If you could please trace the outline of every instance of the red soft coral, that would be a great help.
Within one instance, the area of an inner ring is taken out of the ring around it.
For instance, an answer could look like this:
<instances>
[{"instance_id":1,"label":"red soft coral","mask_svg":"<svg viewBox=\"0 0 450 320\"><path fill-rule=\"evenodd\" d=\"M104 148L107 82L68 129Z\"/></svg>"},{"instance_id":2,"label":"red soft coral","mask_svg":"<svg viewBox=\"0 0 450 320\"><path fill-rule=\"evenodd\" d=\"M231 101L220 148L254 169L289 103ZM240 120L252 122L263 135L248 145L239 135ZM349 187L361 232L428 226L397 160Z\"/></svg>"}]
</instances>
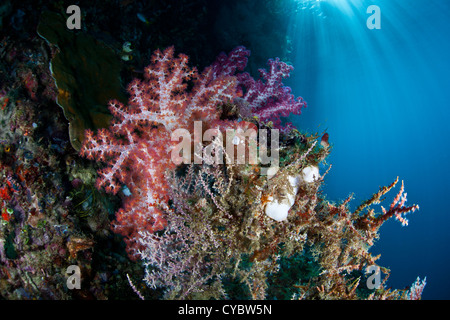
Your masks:
<instances>
[{"instance_id":1,"label":"red soft coral","mask_svg":"<svg viewBox=\"0 0 450 320\"><path fill-rule=\"evenodd\" d=\"M174 58L174 48L170 47L163 51L157 50L152 57L152 63L145 69L144 80L133 80L128 87L130 95L129 103L125 105L117 101L111 101L109 107L113 117L110 128L100 130L95 134L88 129L81 150L81 155L108 164L99 173L97 187L116 194L124 184L132 193L124 202L123 208L118 211L113 226L115 231L125 236L128 251L133 258L139 250L137 243L143 231L153 232L164 229L167 224L163 213L168 207L168 193L169 185L166 179L166 170L173 170L175 165L171 158L171 151L175 144L171 139L171 133L179 127L193 132L194 121L202 121L203 128L213 128L223 130L236 127L237 122L220 119L219 105L232 101L236 102L238 97L252 108L261 120L268 120L269 115L278 126L280 122L279 116L288 116L290 112L298 114L305 104L301 98L295 99L290 93L290 88L284 86L281 82L293 68L278 60L269 60L270 71L261 70L262 80L255 81L246 73L235 76L235 72L244 70L250 52L241 46L234 49L229 55L221 54L214 63L199 74L196 69L188 67L188 56L181 54Z\"/></svg>"},{"instance_id":2,"label":"red soft coral","mask_svg":"<svg viewBox=\"0 0 450 320\"><path fill-rule=\"evenodd\" d=\"M198 74L196 69L187 67L188 57L182 54L174 58L174 49L171 47L162 52L157 49L152 58L152 64L145 69L145 79L135 80L129 85L128 90L131 96L127 106L117 101L112 101L109 107L113 117L112 125L106 129L99 129L96 135L91 131L87 131L80 155L106 163L105 167L99 171L97 186L115 194L119 191L122 185L126 185L131 192L131 196L127 197L122 208L116 213L116 220L113 224L115 231L125 236L130 257L134 257L138 249L136 241L140 236L140 231L146 230L151 232L162 230L166 225L163 212L167 207L169 187L165 177L165 171L175 168L170 156L171 149L174 145L169 136L177 128L190 128L196 119L211 125L219 120L218 104L230 101L236 96L236 79L231 73L230 69L218 68L213 65L205 69L202 74ZM193 82L192 90L187 90L188 80ZM220 59L227 60L222 55Z\"/></svg>"}]
</instances>

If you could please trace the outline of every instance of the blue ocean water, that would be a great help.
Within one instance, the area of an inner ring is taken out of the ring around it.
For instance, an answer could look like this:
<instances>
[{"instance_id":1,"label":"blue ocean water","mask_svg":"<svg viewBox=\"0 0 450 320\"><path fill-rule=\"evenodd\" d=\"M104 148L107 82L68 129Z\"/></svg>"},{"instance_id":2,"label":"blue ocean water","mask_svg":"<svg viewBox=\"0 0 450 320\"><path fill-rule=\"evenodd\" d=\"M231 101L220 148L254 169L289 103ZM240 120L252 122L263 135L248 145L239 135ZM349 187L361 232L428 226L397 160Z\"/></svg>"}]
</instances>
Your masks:
<instances>
[{"instance_id":1,"label":"blue ocean water","mask_svg":"<svg viewBox=\"0 0 450 320\"><path fill-rule=\"evenodd\" d=\"M291 23L289 36L292 40L295 71L286 83L292 87L294 94L304 97L309 107L293 120L299 128L313 132L328 131L333 149L328 161L333 166L325 181L325 192L330 200L342 200L354 191L353 207L368 198L382 186L390 184L398 176L404 181L408 199L407 205L420 204L420 210L409 214L409 226L403 227L393 218L382 226L380 239L372 249L373 254L382 253L378 264L392 269L387 285L399 289L410 285L419 277L428 279L422 299L450 299L450 209L449 194L450 188L449 149L450 124L450 0L340 0L298 1L300 5ZM380 10L380 29L368 29L366 22L372 14L366 12L369 5L377 5ZM399 184L381 205L387 207L399 189Z\"/></svg>"}]
</instances>

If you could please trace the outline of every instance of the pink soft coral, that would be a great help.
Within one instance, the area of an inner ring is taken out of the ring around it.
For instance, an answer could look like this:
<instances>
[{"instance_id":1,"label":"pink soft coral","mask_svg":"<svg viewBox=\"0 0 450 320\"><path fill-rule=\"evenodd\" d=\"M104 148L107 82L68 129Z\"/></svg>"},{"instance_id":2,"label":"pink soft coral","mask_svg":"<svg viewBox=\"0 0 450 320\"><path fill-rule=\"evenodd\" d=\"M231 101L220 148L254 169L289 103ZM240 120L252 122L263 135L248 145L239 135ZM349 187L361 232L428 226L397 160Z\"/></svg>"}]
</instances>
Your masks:
<instances>
[{"instance_id":1,"label":"pink soft coral","mask_svg":"<svg viewBox=\"0 0 450 320\"><path fill-rule=\"evenodd\" d=\"M152 64L145 69L145 80L134 80L129 86L128 90L131 96L127 106L113 100L109 107L114 119L110 127L106 129L101 129L95 134L88 130L81 151L81 155L106 163L106 167L100 170L97 187L104 187L108 192L117 193L122 185L126 185L131 192L131 196L127 197L122 208L118 211L116 220L113 224L115 231L125 236L129 254L133 257L136 252L136 240L139 236L139 232L145 230L154 232L162 229L167 225L162 212L167 208L169 186L165 177L165 171L175 168L170 156L171 147L175 144L170 140L170 133L177 128L187 128L197 119L211 124L219 119L217 105L229 101L236 95L236 79L229 74L233 71L212 67L207 68L199 75L196 69L187 67L188 57L182 54L175 58L173 46L162 52L157 50L152 57ZM190 79L194 82L192 90L187 91L187 83ZM228 59L222 55L221 59Z\"/></svg>"},{"instance_id":2,"label":"pink soft coral","mask_svg":"<svg viewBox=\"0 0 450 320\"><path fill-rule=\"evenodd\" d=\"M130 189L131 195L125 199L123 206L117 213L113 226L115 231L125 236L128 251L131 257L136 257L139 248L137 239L141 237L141 231L155 232L164 229L167 224L163 212L168 209L168 192L169 186L165 173L175 167L170 155L175 142L171 142L171 133L178 128L192 130L194 121L199 120L203 122L203 127L216 128L223 130L238 125L234 122L220 119L219 104L230 102L239 97L252 107L261 120L273 119L276 124L280 123L279 117L299 112L304 103L301 98L295 99L290 93L290 89L282 85L281 79L287 77L293 68L278 60L269 60L270 72L260 70L263 80L254 81L248 73L235 76L235 72L244 70L250 52L243 47L237 47L229 55L221 54L214 63L199 74L196 69L188 66L188 56L181 54L174 58L174 48L170 47L163 51L157 50L152 57L152 62L145 70L145 79L132 81L127 89L130 95L128 106L116 101L111 101L109 108L113 116L113 120L109 128L99 130L96 134L88 129L81 150L81 155L108 164L99 173L97 187L116 194L124 184ZM188 90L188 83L192 83L192 89Z\"/></svg>"}]
</instances>

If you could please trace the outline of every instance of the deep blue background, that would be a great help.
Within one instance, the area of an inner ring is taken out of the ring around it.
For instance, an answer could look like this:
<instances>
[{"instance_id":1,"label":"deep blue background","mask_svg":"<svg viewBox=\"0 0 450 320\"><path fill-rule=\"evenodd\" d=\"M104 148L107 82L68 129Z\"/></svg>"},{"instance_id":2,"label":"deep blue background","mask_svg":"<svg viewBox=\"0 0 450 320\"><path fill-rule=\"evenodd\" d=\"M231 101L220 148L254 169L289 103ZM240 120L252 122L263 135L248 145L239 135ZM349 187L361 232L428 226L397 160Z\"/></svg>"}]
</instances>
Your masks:
<instances>
[{"instance_id":1,"label":"deep blue background","mask_svg":"<svg viewBox=\"0 0 450 320\"><path fill-rule=\"evenodd\" d=\"M293 40L294 72L285 83L291 86L295 95L301 95L308 103L308 108L292 120L300 129L318 133L326 129L334 148L328 160L333 166L325 181L325 192L331 200L342 200L354 191L353 207L368 198L382 186L388 185L398 176L404 181L408 199L407 205L420 204L420 210L408 215L410 226L404 227L393 218L382 226L380 239L372 249L373 254L382 254L379 264L392 270L387 286L403 288L412 284L418 276L428 278L422 299L450 299L450 276L448 268L450 261L450 194L449 144L450 122L450 0L394 0L374 1L352 0L324 0L320 1L297 1L304 4L304 9L300 8L292 21L289 36ZM369 30L366 25L368 5L377 4L381 10L381 30ZM386 208L399 189L400 183L383 204Z\"/></svg>"}]
</instances>

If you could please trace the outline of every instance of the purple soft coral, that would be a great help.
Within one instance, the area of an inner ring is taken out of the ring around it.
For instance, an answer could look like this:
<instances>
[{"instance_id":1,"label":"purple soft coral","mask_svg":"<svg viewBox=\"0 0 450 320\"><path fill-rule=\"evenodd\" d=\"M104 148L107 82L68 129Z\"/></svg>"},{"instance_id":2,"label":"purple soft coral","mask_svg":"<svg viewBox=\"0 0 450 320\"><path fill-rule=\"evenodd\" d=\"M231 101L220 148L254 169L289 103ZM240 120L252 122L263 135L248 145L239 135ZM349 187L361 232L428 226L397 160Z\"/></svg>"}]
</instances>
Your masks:
<instances>
[{"instance_id":1,"label":"purple soft coral","mask_svg":"<svg viewBox=\"0 0 450 320\"><path fill-rule=\"evenodd\" d=\"M297 114L301 114L301 108L306 106L306 102L300 97L295 98L291 93L291 88L283 85L282 79L288 77L293 67L283 62L276 58L275 60L271 59L268 60L269 72L264 69L259 69L260 75L260 79L254 80L249 73L244 73L237 75L239 83L244 90L242 98L250 105L254 114L259 117L261 121L272 121L276 127L281 127L281 121L280 117L287 117L290 113Z\"/></svg>"},{"instance_id":2,"label":"purple soft coral","mask_svg":"<svg viewBox=\"0 0 450 320\"><path fill-rule=\"evenodd\" d=\"M291 93L291 88L283 85L282 79L289 77L293 67L283 62L278 58L268 60L269 72L264 69L259 69L260 77L257 81L248 72L234 74L238 71L243 71L246 66L250 51L242 46L238 46L227 55L224 52L219 55L215 62L210 68L213 74L218 74L231 76L236 75L241 98L237 100L242 108L244 107L251 110L241 110L241 114L253 115L258 116L261 121L265 122L272 121L277 128L288 130L291 126L290 122L282 126L280 117L288 117L291 113L297 115L301 113L301 108L306 107L306 103L301 96L296 98Z\"/></svg>"},{"instance_id":3,"label":"purple soft coral","mask_svg":"<svg viewBox=\"0 0 450 320\"><path fill-rule=\"evenodd\" d=\"M246 58L250 55L250 51L243 46L238 46L231 51L228 55L223 52L217 57L215 62L211 66L214 73L229 76L234 75L236 70L243 71L247 64L248 58Z\"/></svg>"}]
</instances>

